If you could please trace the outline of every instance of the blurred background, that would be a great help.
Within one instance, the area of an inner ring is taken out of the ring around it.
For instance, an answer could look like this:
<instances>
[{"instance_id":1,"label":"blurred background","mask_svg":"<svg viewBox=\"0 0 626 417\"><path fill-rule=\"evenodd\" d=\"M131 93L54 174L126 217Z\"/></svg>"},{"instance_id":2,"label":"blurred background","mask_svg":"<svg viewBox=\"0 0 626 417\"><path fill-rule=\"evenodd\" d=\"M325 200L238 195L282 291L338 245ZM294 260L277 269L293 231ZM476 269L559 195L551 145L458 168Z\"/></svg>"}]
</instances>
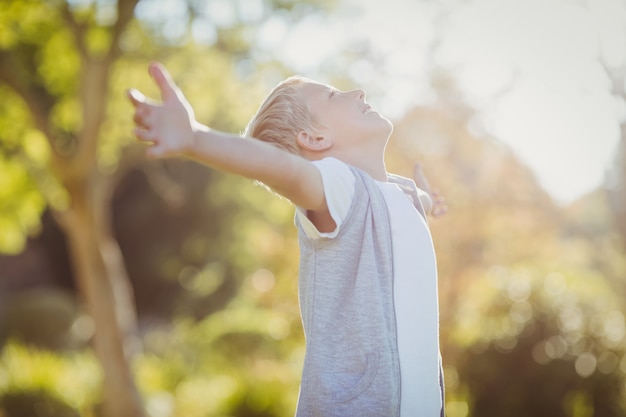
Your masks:
<instances>
[{"instance_id":1,"label":"blurred background","mask_svg":"<svg viewBox=\"0 0 626 417\"><path fill-rule=\"evenodd\" d=\"M105 417L285 417L294 413L304 349L297 299L298 253L292 206L252 183L184 160L148 161L132 136L132 109L124 94L131 86L158 97L146 70L150 60L163 61L193 105L199 121L225 131L242 132L264 96L279 81L295 72L345 89L364 88L371 104L394 121L395 128L387 153L387 169L409 177L415 160L421 162L432 185L447 198L449 214L430 222L438 256L441 335L449 417L607 417L626 415L626 5L623 0L205 0L2 0L0 8L0 417L100 416Z\"/></svg>"}]
</instances>

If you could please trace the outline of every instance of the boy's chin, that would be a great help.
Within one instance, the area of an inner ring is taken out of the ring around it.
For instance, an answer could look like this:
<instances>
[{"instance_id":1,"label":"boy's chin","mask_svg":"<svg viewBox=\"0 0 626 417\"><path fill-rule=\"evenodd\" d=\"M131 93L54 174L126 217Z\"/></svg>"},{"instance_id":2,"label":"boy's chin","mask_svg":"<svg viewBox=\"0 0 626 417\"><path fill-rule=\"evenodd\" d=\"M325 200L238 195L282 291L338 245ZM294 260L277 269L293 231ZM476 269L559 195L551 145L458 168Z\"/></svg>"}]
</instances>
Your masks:
<instances>
[{"instance_id":1,"label":"boy's chin","mask_svg":"<svg viewBox=\"0 0 626 417\"><path fill-rule=\"evenodd\" d=\"M393 127L394 129L393 123L388 119L384 117L382 117L383 121L385 125L385 129L387 132L388 137L393 131Z\"/></svg>"}]
</instances>

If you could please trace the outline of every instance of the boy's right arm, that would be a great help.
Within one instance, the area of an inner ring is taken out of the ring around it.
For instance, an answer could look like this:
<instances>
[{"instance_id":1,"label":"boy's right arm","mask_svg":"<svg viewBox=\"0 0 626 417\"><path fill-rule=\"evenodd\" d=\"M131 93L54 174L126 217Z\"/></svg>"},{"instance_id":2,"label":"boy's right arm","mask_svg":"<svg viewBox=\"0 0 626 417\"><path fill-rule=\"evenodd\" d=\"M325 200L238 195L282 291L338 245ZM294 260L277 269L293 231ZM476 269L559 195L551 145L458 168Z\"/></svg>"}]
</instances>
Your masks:
<instances>
[{"instance_id":1,"label":"boy's right arm","mask_svg":"<svg viewBox=\"0 0 626 417\"><path fill-rule=\"evenodd\" d=\"M135 134L138 139L149 144L148 157L161 158L178 156L185 157L224 171L260 181L298 206L311 211L327 211L321 174L311 162L297 155L291 154L265 142L213 130L196 122L191 107L182 93L172 80L163 66L153 62L149 70L161 93L163 103L156 103L146 98L136 90L130 90L128 95L135 108L134 121L136 125Z\"/></svg>"}]
</instances>

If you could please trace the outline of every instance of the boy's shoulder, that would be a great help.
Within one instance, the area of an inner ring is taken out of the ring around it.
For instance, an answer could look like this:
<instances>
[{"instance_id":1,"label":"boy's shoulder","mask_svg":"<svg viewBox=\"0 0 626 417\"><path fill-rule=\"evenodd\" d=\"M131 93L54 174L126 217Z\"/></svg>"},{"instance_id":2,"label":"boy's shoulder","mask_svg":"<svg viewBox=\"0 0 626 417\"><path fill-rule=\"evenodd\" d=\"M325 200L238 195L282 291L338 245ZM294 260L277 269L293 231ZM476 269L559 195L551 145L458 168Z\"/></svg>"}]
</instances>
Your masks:
<instances>
[{"instance_id":1,"label":"boy's shoulder","mask_svg":"<svg viewBox=\"0 0 626 417\"><path fill-rule=\"evenodd\" d=\"M389 181L394 183L404 192L412 199L413 203L423 216L426 217L424 208L420 197L425 197L430 198L426 192L418 187L413 179L394 174L388 174Z\"/></svg>"},{"instance_id":2,"label":"boy's shoulder","mask_svg":"<svg viewBox=\"0 0 626 417\"><path fill-rule=\"evenodd\" d=\"M404 189L404 188L412 190L417 188L416 184L415 184L414 180L411 179L403 176L391 173L387 174L388 181L396 184L402 188Z\"/></svg>"},{"instance_id":3,"label":"boy's shoulder","mask_svg":"<svg viewBox=\"0 0 626 417\"><path fill-rule=\"evenodd\" d=\"M312 162L322 174L322 177L326 180L338 180L343 181L348 180L353 181L355 176L355 168L352 166L334 157L326 157L319 160L312 161Z\"/></svg>"}]
</instances>

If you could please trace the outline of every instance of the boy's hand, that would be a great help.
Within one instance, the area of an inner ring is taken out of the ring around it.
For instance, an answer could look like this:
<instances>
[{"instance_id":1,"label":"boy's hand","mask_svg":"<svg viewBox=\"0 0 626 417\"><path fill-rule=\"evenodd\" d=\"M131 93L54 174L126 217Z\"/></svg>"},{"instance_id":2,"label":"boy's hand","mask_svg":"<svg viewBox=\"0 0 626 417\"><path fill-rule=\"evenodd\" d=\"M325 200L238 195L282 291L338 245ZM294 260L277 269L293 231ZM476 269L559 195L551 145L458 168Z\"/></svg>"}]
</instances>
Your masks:
<instances>
[{"instance_id":1,"label":"boy's hand","mask_svg":"<svg viewBox=\"0 0 626 417\"><path fill-rule=\"evenodd\" d=\"M151 144L147 152L148 157L158 158L183 155L192 147L194 140L194 131L202 127L196 122L192 108L165 68L160 63L152 63L149 67L149 72L160 90L162 102L158 103L145 97L142 93L135 89L128 90L128 96L135 109L133 120L136 125L134 133L139 140Z\"/></svg>"},{"instance_id":2,"label":"boy's hand","mask_svg":"<svg viewBox=\"0 0 626 417\"><path fill-rule=\"evenodd\" d=\"M416 163L414 167L413 178L417 186L424 191L429 194L432 202L429 212L433 217L439 217L443 215L447 212L448 208L445 203L445 199L442 197L438 191L432 189L424 174L420 163Z\"/></svg>"}]
</instances>

